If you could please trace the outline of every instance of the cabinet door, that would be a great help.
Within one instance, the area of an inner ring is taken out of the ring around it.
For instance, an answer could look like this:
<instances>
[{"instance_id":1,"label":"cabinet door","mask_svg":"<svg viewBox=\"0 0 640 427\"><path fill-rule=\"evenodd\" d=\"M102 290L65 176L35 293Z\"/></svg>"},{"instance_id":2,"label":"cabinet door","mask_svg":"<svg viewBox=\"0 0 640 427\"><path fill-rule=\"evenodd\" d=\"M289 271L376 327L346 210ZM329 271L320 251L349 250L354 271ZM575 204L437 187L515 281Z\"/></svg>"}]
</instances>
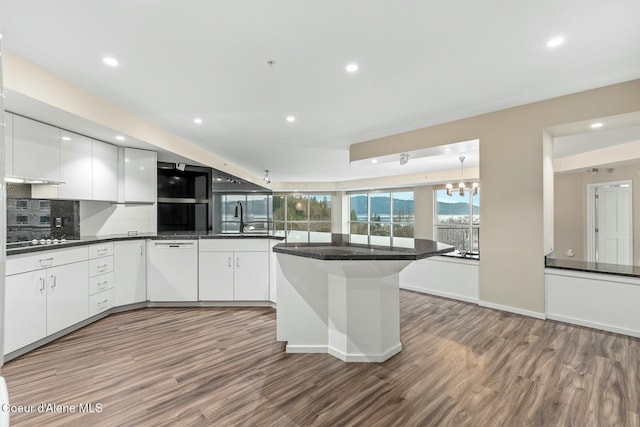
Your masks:
<instances>
[{"instance_id":1,"label":"cabinet door","mask_svg":"<svg viewBox=\"0 0 640 427\"><path fill-rule=\"evenodd\" d=\"M119 306L146 301L146 245L144 240L133 240L135 241L116 242L114 245L114 272L115 294L115 306Z\"/></svg>"},{"instance_id":2,"label":"cabinet door","mask_svg":"<svg viewBox=\"0 0 640 427\"><path fill-rule=\"evenodd\" d=\"M89 313L88 306L88 262L84 261L75 263L47 269L47 308L46 312L47 324L47 336L52 334L88 318Z\"/></svg>"},{"instance_id":3,"label":"cabinet door","mask_svg":"<svg viewBox=\"0 0 640 427\"><path fill-rule=\"evenodd\" d=\"M62 131L60 145L60 178L63 183L59 187L59 197L65 199L86 200L90 200L92 196L92 142L89 138L76 134L71 133L66 131Z\"/></svg>"},{"instance_id":4,"label":"cabinet door","mask_svg":"<svg viewBox=\"0 0 640 427\"><path fill-rule=\"evenodd\" d=\"M269 301L269 254L266 252L234 252L234 264L235 268L234 277L234 300L243 301Z\"/></svg>"},{"instance_id":5,"label":"cabinet door","mask_svg":"<svg viewBox=\"0 0 640 427\"><path fill-rule=\"evenodd\" d=\"M13 130L14 134L14 175L29 178L42 178L56 181L60 181L60 132L57 128L35 121L18 116L14 116Z\"/></svg>"},{"instance_id":6,"label":"cabinet door","mask_svg":"<svg viewBox=\"0 0 640 427\"><path fill-rule=\"evenodd\" d=\"M4 112L4 119L5 125L4 129L5 145L5 175L10 176L14 174L13 167L13 119L14 115L9 113Z\"/></svg>"},{"instance_id":7,"label":"cabinet door","mask_svg":"<svg viewBox=\"0 0 640 427\"><path fill-rule=\"evenodd\" d=\"M157 161L155 152L130 148L124 148L124 202L156 202Z\"/></svg>"},{"instance_id":8,"label":"cabinet door","mask_svg":"<svg viewBox=\"0 0 640 427\"><path fill-rule=\"evenodd\" d=\"M234 267L233 269L234 256L234 252L200 252L199 257L199 300L204 301L232 301L234 298Z\"/></svg>"},{"instance_id":9,"label":"cabinet door","mask_svg":"<svg viewBox=\"0 0 640 427\"><path fill-rule=\"evenodd\" d=\"M118 151L116 146L98 141L92 141L92 200L118 201Z\"/></svg>"},{"instance_id":10,"label":"cabinet door","mask_svg":"<svg viewBox=\"0 0 640 427\"><path fill-rule=\"evenodd\" d=\"M46 300L47 294L45 269L8 276L5 282L4 327L4 355L41 339L46 336Z\"/></svg>"}]
</instances>

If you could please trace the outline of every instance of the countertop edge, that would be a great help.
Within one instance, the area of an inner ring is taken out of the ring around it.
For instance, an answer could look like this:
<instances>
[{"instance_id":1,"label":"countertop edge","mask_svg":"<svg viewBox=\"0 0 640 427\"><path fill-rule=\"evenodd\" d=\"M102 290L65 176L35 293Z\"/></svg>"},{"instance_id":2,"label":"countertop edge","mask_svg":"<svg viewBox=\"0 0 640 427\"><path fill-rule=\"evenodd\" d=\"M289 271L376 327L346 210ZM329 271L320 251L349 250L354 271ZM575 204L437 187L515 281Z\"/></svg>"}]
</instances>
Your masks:
<instances>
[{"instance_id":1,"label":"countertop edge","mask_svg":"<svg viewBox=\"0 0 640 427\"><path fill-rule=\"evenodd\" d=\"M108 242L135 240L143 239L146 240L194 240L217 239L261 239L284 240L284 237L279 236L261 235L161 235L141 233L135 236L125 235L108 235L102 236L82 237L81 239L57 244L35 245L22 248L6 249L6 256L10 257L15 255L19 255L51 250L58 250Z\"/></svg>"}]
</instances>

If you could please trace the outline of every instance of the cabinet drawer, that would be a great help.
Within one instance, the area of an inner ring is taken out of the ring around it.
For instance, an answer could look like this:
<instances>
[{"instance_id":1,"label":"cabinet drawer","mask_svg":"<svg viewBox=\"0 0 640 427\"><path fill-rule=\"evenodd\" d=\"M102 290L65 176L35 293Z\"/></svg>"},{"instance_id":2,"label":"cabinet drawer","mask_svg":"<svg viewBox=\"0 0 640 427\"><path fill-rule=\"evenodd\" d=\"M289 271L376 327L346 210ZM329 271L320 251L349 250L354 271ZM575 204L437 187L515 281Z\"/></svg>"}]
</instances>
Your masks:
<instances>
[{"instance_id":1,"label":"cabinet drawer","mask_svg":"<svg viewBox=\"0 0 640 427\"><path fill-rule=\"evenodd\" d=\"M93 295L95 294L114 287L114 273L112 272L89 278L89 295Z\"/></svg>"},{"instance_id":2,"label":"cabinet drawer","mask_svg":"<svg viewBox=\"0 0 640 427\"><path fill-rule=\"evenodd\" d=\"M105 257L99 258L89 260L89 277L100 275L111 272L113 272L113 256L109 256Z\"/></svg>"},{"instance_id":3,"label":"cabinet drawer","mask_svg":"<svg viewBox=\"0 0 640 427\"><path fill-rule=\"evenodd\" d=\"M83 261L86 261L88 257L88 250L86 246L83 247L45 251L29 254L22 254L9 256L6 260L5 271L5 275L11 275L51 267Z\"/></svg>"},{"instance_id":4,"label":"cabinet drawer","mask_svg":"<svg viewBox=\"0 0 640 427\"><path fill-rule=\"evenodd\" d=\"M231 239L202 239L200 242L200 252L215 251L228 251L241 252L245 251L256 252L268 252L270 239L251 239L233 238Z\"/></svg>"},{"instance_id":5,"label":"cabinet drawer","mask_svg":"<svg viewBox=\"0 0 640 427\"><path fill-rule=\"evenodd\" d=\"M89 259L113 255L113 242L107 242L103 243L89 245Z\"/></svg>"},{"instance_id":6,"label":"cabinet drawer","mask_svg":"<svg viewBox=\"0 0 640 427\"><path fill-rule=\"evenodd\" d=\"M89 315L90 317L112 308L114 304L114 289L109 289L90 296L89 299Z\"/></svg>"}]
</instances>

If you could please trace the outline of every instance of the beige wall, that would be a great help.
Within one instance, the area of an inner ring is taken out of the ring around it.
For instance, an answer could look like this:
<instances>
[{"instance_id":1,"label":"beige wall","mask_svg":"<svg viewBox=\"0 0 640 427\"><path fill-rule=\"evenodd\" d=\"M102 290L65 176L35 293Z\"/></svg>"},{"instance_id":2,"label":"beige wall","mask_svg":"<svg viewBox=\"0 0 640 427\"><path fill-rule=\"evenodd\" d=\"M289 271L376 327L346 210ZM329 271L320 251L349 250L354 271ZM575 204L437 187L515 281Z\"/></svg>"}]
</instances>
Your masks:
<instances>
[{"instance_id":1,"label":"beige wall","mask_svg":"<svg viewBox=\"0 0 640 427\"><path fill-rule=\"evenodd\" d=\"M545 179L545 148L543 142L545 129L567 123L586 121L621 114L640 111L640 80L628 82L491 113L352 145L349 157L354 161L478 138L480 142L480 184L482 188L482 201L480 211L482 222L482 260L480 264L480 300L489 304L514 308L535 315L545 313L544 274L545 236L550 227L545 222L545 204L552 203L548 192L554 192L549 179Z\"/></svg>"},{"instance_id":2,"label":"beige wall","mask_svg":"<svg viewBox=\"0 0 640 427\"><path fill-rule=\"evenodd\" d=\"M634 164L615 167L610 173L604 168L600 168L598 174L590 174L583 172L556 174L555 179L555 220L556 224L555 237L555 248L554 255L560 259L588 260L587 245L587 185L628 180L632 181L632 200L634 240L633 250L634 254L634 264L640 265L640 233L640 170L640 161ZM576 256L572 258L566 255L567 249L572 249Z\"/></svg>"}]
</instances>

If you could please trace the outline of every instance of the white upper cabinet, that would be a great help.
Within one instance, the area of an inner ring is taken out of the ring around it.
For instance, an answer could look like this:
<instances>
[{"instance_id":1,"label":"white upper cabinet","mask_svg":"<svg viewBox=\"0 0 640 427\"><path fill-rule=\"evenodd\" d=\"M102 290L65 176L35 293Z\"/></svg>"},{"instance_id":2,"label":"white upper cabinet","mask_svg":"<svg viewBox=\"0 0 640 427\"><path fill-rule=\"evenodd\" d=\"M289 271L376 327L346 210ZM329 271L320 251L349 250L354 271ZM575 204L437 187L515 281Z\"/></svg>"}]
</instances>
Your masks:
<instances>
[{"instance_id":1,"label":"white upper cabinet","mask_svg":"<svg viewBox=\"0 0 640 427\"><path fill-rule=\"evenodd\" d=\"M4 129L5 145L5 175L9 176L13 174L13 121L14 115L9 113L4 112L4 119L5 125Z\"/></svg>"},{"instance_id":2,"label":"white upper cabinet","mask_svg":"<svg viewBox=\"0 0 640 427\"><path fill-rule=\"evenodd\" d=\"M92 199L104 201L118 201L118 148L113 145L97 141L92 141L92 164L93 168L92 173Z\"/></svg>"},{"instance_id":3,"label":"white upper cabinet","mask_svg":"<svg viewBox=\"0 0 640 427\"><path fill-rule=\"evenodd\" d=\"M14 168L13 175L35 179L40 178L55 181L60 181L60 132L58 128L18 116L14 116L13 124L14 144L13 150Z\"/></svg>"},{"instance_id":4,"label":"white upper cabinet","mask_svg":"<svg viewBox=\"0 0 640 427\"><path fill-rule=\"evenodd\" d=\"M156 202L157 156L156 152L130 148L124 148L124 202Z\"/></svg>"},{"instance_id":5,"label":"white upper cabinet","mask_svg":"<svg viewBox=\"0 0 640 427\"><path fill-rule=\"evenodd\" d=\"M59 185L59 197L63 199L88 200L92 199L92 142L89 138L76 134L65 131L61 131L60 150L60 180L64 183Z\"/></svg>"}]
</instances>

